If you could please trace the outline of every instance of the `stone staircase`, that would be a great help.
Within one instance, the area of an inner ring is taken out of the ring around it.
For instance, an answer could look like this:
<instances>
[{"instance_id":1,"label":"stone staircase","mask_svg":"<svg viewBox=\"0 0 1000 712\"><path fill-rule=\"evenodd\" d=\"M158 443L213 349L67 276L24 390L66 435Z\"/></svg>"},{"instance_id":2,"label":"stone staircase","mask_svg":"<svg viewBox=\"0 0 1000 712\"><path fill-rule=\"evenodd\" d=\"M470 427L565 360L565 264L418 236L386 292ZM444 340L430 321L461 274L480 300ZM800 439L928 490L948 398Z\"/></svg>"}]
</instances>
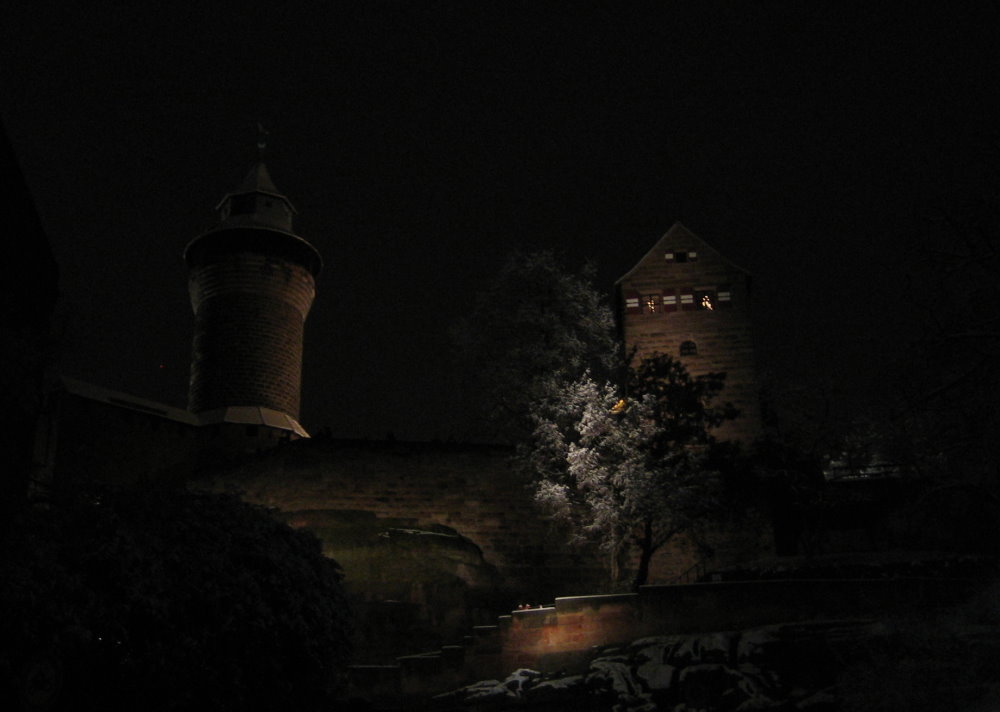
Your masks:
<instances>
[{"instance_id":1,"label":"stone staircase","mask_svg":"<svg viewBox=\"0 0 1000 712\"><path fill-rule=\"evenodd\" d=\"M394 665L358 665L350 668L351 695L367 700L377 707L390 708L406 703L409 709L437 694L481 680L504 678L512 669L529 668L546 672L579 672L585 669L596 647L628 643L644 636L747 629L757 626L822 619L877 617L906 610L919 612L950 606L972 594L983 582L967 579L915 578L882 579L794 579L716 582L643 587L639 593L560 597L551 605L515 611L499 617L496 625L476 626L461 644L441 646L438 650L399 657Z\"/></svg>"}]
</instances>

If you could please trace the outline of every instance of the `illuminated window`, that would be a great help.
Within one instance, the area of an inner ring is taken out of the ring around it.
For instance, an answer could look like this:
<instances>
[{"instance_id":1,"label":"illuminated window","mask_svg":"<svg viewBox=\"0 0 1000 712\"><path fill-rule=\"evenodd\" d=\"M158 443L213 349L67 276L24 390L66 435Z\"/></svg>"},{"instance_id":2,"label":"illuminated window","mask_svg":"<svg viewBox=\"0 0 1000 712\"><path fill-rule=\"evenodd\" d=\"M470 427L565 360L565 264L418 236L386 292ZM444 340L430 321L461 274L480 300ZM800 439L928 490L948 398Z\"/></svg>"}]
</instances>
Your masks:
<instances>
[{"instance_id":1,"label":"illuminated window","mask_svg":"<svg viewBox=\"0 0 1000 712\"><path fill-rule=\"evenodd\" d=\"M643 313L659 313L661 310L660 294L649 294L642 297L642 307Z\"/></svg>"},{"instance_id":2,"label":"illuminated window","mask_svg":"<svg viewBox=\"0 0 1000 712\"><path fill-rule=\"evenodd\" d=\"M690 288L682 288L679 298L681 309L685 311L695 310L694 291Z\"/></svg>"},{"instance_id":3,"label":"illuminated window","mask_svg":"<svg viewBox=\"0 0 1000 712\"><path fill-rule=\"evenodd\" d=\"M697 309L709 311L714 311L718 304L718 298L714 289L701 288L697 288L694 293L693 297L693 301Z\"/></svg>"},{"instance_id":4,"label":"illuminated window","mask_svg":"<svg viewBox=\"0 0 1000 712\"><path fill-rule=\"evenodd\" d=\"M697 346L695 342L689 340L681 343L679 351L680 356L692 356L697 355Z\"/></svg>"},{"instance_id":5,"label":"illuminated window","mask_svg":"<svg viewBox=\"0 0 1000 712\"><path fill-rule=\"evenodd\" d=\"M730 287L727 285L723 285L718 288L717 296L719 309L720 308L724 309L732 307L732 303Z\"/></svg>"}]
</instances>

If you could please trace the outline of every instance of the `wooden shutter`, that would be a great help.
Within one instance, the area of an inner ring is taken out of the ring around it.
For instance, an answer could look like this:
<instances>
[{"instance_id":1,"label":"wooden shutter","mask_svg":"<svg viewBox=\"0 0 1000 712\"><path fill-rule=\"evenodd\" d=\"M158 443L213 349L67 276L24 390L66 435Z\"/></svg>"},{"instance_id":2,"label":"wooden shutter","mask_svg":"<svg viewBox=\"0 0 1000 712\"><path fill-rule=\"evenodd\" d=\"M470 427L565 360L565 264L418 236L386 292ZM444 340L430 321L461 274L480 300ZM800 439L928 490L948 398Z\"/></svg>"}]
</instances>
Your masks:
<instances>
[{"instance_id":1,"label":"wooden shutter","mask_svg":"<svg viewBox=\"0 0 1000 712\"><path fill-rule=\"evenodd\" d=\"M729 285L719 285L717 293L717 303L719 308L724 309L732 308L732 300L731 289Z\"/></svg>"},{"instance_id":2,"label":"wooden shutter","mask_svg":"<svg viewBox=\"0 0 1000 712\"><path fill-rule=\"evenodd\" d=\"M624 309L626 314L637 314L641 313L640 298L639 292L634 290L623 290Z\"/></svg>"},{"instance_id":3,"label":"wooden shutter","mask_svg":"<svg viewBox=\"0 0 1000 712\"><path fill-rule=\"evenodd\" d=\"M694 302L694 292L692 287L685 287L680 289L680 306L682 310L689 311L693 310L697 307Z\"/></svg>"},{"instance_id":4,"label":"wooden shutter","mask_svg":"<svg viewBox=\"0 0 1000 712\"><path fill-rule=\"evenodd\" d=\"M677 290L673 288L669 288L662 291L663 309L664 312L677 312L678 304Z\"/></svg>"}]
</instances>

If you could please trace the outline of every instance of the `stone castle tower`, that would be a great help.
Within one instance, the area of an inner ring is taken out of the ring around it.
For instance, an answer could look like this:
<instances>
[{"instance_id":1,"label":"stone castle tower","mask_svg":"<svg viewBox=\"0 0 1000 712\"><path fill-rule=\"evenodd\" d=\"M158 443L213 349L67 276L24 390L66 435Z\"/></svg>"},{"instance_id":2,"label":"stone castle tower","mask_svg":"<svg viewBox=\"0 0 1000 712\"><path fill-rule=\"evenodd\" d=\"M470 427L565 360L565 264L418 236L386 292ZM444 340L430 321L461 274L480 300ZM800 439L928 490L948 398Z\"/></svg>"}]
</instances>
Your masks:
<instances>
[{"instance_id":1,"label":"stone castle tower","mask_svg":"<svg viewBox=\"0 0 1000 712\"><path fill-rule=\"evenodd\" d=\"M637 359L659 353L679 358L693 376L714 372L726 372L726 382L720 399L732 402L742 413L737 420L724 424L716 434L720 438L749 442L760 434L761 426L750 318L750 274L728 261L714 249L679 223L675 223L640 261L615 284L623 339L628 348L635 347Z\"/></svg>"},{"instance_id":2,"label":"stone castle tower","mask_svg":"<svg viewBox=\"0 0 1000 712\"><path fill-rule=\"evenodd\" d=\"M189 289L195 320L188 408L206 425L227 423L243 427L246 436L260 437L307 436L299 421L304 324L315 296L316 282L323 261L311 244L293 232L292 219L295 211L289 200L276 189L263 162L256 163L237 190L225 195L215 209L220 213L220 224L188 243L183 256L189 268Z\"/></svg>"}]
</instances>

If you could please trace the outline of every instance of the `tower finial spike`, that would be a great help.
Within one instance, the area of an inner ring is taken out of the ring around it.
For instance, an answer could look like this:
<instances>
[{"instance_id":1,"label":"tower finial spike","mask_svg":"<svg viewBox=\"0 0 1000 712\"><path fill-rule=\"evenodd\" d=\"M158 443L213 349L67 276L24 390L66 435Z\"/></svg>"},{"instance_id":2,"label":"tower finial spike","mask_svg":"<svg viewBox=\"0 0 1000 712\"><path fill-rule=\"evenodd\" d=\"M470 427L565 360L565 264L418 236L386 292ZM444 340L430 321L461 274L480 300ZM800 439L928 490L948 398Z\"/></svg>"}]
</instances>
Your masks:
<instances>
[{"instance_id":1,"label":"tower finial spike","mask_svg":"<svg viewBox=\"0 0 1000 712\"><path fill-rule=\"evenodd\" d=\"M267 137L269 136L269 132L265 128L261 122L257 122L257 143L258 161L263 161L264 154L267 143Z\"/></svg>"}]
</instances>

